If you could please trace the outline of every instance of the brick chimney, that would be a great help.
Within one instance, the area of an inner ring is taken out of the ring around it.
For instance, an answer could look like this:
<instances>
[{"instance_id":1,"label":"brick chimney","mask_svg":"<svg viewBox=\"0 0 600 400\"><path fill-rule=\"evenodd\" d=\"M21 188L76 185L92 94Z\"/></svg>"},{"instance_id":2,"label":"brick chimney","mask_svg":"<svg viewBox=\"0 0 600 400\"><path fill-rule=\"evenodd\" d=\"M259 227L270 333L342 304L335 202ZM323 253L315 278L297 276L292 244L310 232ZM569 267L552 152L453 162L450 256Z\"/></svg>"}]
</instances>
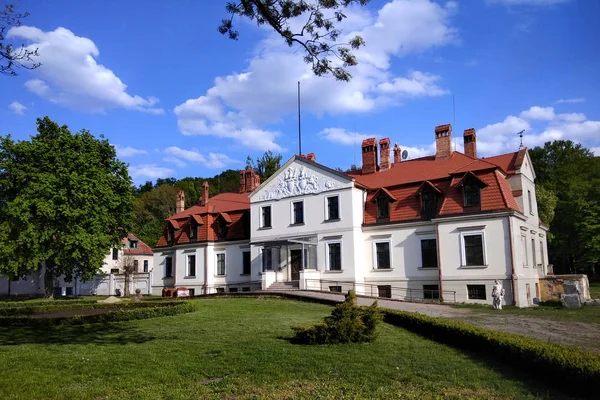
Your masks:
<instances>
[{"instance_id":1,"label":"brick chimney","mask_svg":"<svg viewBox=\"0 0 600 400\"><path fill-rule=\"evenodd\" d=\"M377 169L377 143L375 138L369 138L362 141L362 174L368 174L375 173Z\"/></svg>"},{"instance_id":2,"label":"brick chimney","mask_svg":"<svg viewBox=\"0 0 600 400\"><path fill-rule=\"evenodd\" d=\"M380 151L380 170L386 170L390 168L391 167L390 162L390 142L389 138L384 138L379 141Z\"/></svg>"},{"instance_id":3,"label":"brick chimney","mask_svg":"<svg viewBox=\"0 0 600 400\"><path fill-rule=\"evenodd\" d=\"M477 158L476 145L476 132L474 128L464 130L464 154L473 158Z\"/></svg>"},{"instance_id":4,"label":"brick chimney","mask_svg":"<svg viewBox=\"0 0 600 400\"><path fill-rule=\"evenodd\" d=\"M394 164L400 163L401 161L401 149L399 145L395 143L393 151L394 155Z\"/></svg>"},{"instance_id":5,"label":"brick chimney","mask_svg":"<svg viewBox=\"0 0 600 400\"><path fill-rule=\"evenodd\" d=\"M180 190L177 192L176 205L176 213L178 213L184 210L185 208L185 195L184 191Z\"/></svg>"},{"instance_id":6,"label":"brick chimney","mask_svg":"<svg viewBox=\"0 0 600 400\"><path fill-rule=\"evenodd\" d=\"M255 190L260 184L260 175L256 174L252 167L247 169L240 171L240 186L239 193L249 193Z\"/></svg>"},{"instance_id":7,"label":"brick chimney","mask_svg":"<svg viewBox=\"0 0 600 400\"><path fill-rule=\"evenodd\" d=\"M450 124L446 124L444 125L440 125L435 127L436 147L436 160L446 160L451 157L452 149L452 137L451 133L452 129Z\"/></svg>"},{"instance_id":8,"label":"brick chimney","mask_svg":"<svg viewBox=\"0 0 600 400\"><path fill-rule=\"evenodd\" d=\"M209 199L209 185L207 181L204 181L202 186L203 188L201 201L201 205L206 205Z\"/></svg>"},{"instance_id":9,"label":"brick chimney","mask_svg":"<svg viewBox=\"0 0 600 400\"><path fill-rule=\"evenodd\" d=\"M316 157L314 153L308 153L306 157L307 160L314 162L316 162Z\"/></svg>"}]
</instances>

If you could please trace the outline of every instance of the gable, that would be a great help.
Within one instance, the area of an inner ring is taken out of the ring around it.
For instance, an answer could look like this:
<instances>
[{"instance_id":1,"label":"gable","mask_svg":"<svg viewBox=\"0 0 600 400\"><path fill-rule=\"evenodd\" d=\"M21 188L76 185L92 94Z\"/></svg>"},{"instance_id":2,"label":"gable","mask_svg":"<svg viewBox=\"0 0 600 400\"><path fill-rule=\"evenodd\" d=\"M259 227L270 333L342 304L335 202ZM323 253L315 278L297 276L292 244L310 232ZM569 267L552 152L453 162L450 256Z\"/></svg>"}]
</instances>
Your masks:
<instances>
[{"instance_id":1,"label":"gable","mask_svg":"<svg viewBox=\"0 0 600 400\"><path fill-rule=\"evenodd\" d=\"M273 200L278 200L289 197L322 193L328 191L344 188L352 187L353 179L314 162L305 160L295 156L250 195L251 203L262 201Z\"/></svg>"}]
</instances>

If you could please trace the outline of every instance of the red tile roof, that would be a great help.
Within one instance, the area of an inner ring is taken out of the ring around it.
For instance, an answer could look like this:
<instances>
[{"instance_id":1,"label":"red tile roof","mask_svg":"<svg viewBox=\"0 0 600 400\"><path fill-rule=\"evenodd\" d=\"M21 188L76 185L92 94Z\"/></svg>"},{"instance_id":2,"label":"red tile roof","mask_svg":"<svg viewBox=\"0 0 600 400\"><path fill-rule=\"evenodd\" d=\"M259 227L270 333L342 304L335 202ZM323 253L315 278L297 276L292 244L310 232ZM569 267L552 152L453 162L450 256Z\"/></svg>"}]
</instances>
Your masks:
<instances>
[{"instance_id":1,"label":"red tile roof","mask_svg":"<svg viewBox=\"0 0 600 400\"><path fill-rule=\"evenodd\" d=\"M199 214L227 212L238 210L245 210L250 208L250 204L248 196L248 193L222 193L210 198L205 205L196 204L168 218L178 220L187 217L193 214Z\"/></svg>"},{"instance_id":2,"label":"red tile roof","mask_svg":"<svg viewBox=\"0 0 600 400\"><path fill-rule=\"evenodd\" d=\"M527 148L523 148L519 150L519 151L491 157L483 159L488 162L499 166L506 174L511 175L515 173L521 166L524 160Z\"/></svg>"},{"instance_id":3,"label":"red tile roof","mask_svg":"<svg viewBox=\"0 0 600 400\"><path fill-rule=\"evenodd\" d=\"M124 245L124 255L153 255L153 251L146 243L142 241L133 234L129 233L127 237L122 240L122 244ZM138 247L133 249L128 248L129 244L129 240L133 240L138 242Z\"/></svg>"}]
</instances>

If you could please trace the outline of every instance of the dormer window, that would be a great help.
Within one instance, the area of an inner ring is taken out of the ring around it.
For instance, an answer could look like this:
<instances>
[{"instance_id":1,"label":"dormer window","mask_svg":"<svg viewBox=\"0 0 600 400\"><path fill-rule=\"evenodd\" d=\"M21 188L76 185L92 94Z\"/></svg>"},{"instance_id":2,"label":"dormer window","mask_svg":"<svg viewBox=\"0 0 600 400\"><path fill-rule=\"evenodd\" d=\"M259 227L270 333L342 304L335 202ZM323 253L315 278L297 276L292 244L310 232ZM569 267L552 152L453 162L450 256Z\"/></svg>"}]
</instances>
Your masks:
<instances>
[{"instance_id":1,"label":"dormer window","mask_svg":"<svg viewBox=\"0 0 600 400\"><path fill-rule=\"evenodd\" d=\"M136 240L131 240L130 238L129 243L129 249L137 249L138 247L138 241Z\"/></svg>"},{"instance_id":2,"label":"dormer window","mask_svg":"<svg viewBox=\"0 0 600 400\"><path fill-rule=\"evenodd\" d=\"M389 218L389 199L386 197L381 196L377 200L377 218L380 219Z\"/></svg>"},{"instance_id":3,"label":"dormer window","mask_svg":"<svg viewBox=\"0 0 600 400\"><path fill-rule=\"evenodd\" d=\"M223 219L219 219L217 227L217 231L218 239L221 240L226 238L227 232L227 223Z\"/></svg>"},{"instance_id":4,"label":"dormer window","mask_svg":"<svg viewBox=\"0 0 600 400\"><path fill-rule=\"evenodd\" d=\"M441 191L437 188L429 181L425 181L418 189L417 193L420 197L421 203L421 216L424 218L431 218L437 214L437 199L440 194L441 196Z\"/></svg>"},{"instance_id":5,"label":"dormer window","mask_svg":"<svg viewBox=\"0 0 600 400\"><path fill-rule=\"evenodd\" d=\"M175 229L171 226L169 226L167 232L167 241L169 245L172 245L174 241L175 233Z\"/></svg>"},{"instance_id":6,"label":"dormer window","mask_svg":"<svg viewBox=\"0 0 600 400\"><path fill-rule=\"evenodd\" d=\"M198 224L193 220L191 221L190 222L190 228L189 239L193 241L197 239L197 232Z\"/></svg>"},{"instance_id":7,"label":"dormer window","mask_svg":"<svg viewBox=\"0 0 600 400\"><path fill-rule=\"evenodd\" d=\"M480 205L480 189L478 185L473 183L469 184L465 184L463 188L464 194L464 205L467 207L476 206Z\"/></svg>"}]
</instances>

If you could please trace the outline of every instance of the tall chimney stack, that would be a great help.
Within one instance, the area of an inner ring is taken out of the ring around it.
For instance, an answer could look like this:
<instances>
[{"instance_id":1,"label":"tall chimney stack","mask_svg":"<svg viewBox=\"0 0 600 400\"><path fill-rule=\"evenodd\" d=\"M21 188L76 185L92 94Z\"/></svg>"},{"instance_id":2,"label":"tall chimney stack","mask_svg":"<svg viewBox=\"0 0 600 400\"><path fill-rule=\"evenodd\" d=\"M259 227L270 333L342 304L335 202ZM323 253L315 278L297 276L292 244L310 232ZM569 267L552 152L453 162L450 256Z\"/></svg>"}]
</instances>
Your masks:
<instances>
[{"instance_id":1,"label":"tall chimney stack","mask_svg":"<svg viewBox=\"0 0 600 400\"><path fill-rule=\"evenodd\" d=\"M401 161L401 150L400 146L396 143L394 146L393 153L394 153L393 158L394 156L394 164L400 163Z\"/></svg>"},{"instance_id":2,"label":"tall chimney stack","mask_svg":"<svg viewBox=\"0 0 600 400\"><path fill-rule=\"evenodd\" d=\"M379 141L380 149L380 170L387 170L391 167L390 162L390 142L389 138L384 138Z\"/></svg>"},{"instance_id":3,"label":"tall chimney stack","mask_svg":"<svg viewBox=\"0 0 600 400\"><path fill-rule=\"evenodd\" d=\"M183 190L179 190L177 193L176 204L176 213L178 213L184 210L185 208L185 194Z\"/></svg>"},{"instance_id":4,"label":"tall chimney stack","mask_svg":"<svg viewBox=\"0 0 600 400\"><path fill-rule=\"evenodd\" d=\"M477 158L476 143L476 132L474 128L464 130L464 153L470 157Z\"/></svg>"},{"instance_id":5,"label":"tall chimney stack","mask_svg":"<svg viewBox=\"0 0 600 400\"><path fill-rule=\"evenodd\" d=\"M240 171L240 186L239 193L249 193L255 190L260 184L260 175L256 174L253 168L247 168L247 169Z\"/></svg>"},{"instance_id":6,"label":"tall chimney stack","mask_svg":"<svg viewBox=\"0 0 600 400\"><path fill-rule=\"evenodd\" d=\"M452 129L450 124L446 124L444 125L440 125L435 127L436 147L436 160L446 160L450 158L452 153L452 137L451 133Z\"/></svg>"},{"instance_id":7,"label":"tall chimney stack","mask_svg":"<svg viewBox=\"0 0 600 400\"><path fill-rule=\"evenodd\" d=\"M362 174L368 174L375 173L377 169L377 143L375 138L369 138L362 141Z\"/></svg>"},{"instance_id":8,"label":"tall chimney stack","mask_svg":"<svg viewBox=\"0 0 600 400\"><path fill-rule=\"evenodd\" d=\"M208 203L209 197L209 185L207 181L204 181L202 187L203 185L202 197L201 201L201 205L205 205Z\"/></svg>"}]
</instances>

